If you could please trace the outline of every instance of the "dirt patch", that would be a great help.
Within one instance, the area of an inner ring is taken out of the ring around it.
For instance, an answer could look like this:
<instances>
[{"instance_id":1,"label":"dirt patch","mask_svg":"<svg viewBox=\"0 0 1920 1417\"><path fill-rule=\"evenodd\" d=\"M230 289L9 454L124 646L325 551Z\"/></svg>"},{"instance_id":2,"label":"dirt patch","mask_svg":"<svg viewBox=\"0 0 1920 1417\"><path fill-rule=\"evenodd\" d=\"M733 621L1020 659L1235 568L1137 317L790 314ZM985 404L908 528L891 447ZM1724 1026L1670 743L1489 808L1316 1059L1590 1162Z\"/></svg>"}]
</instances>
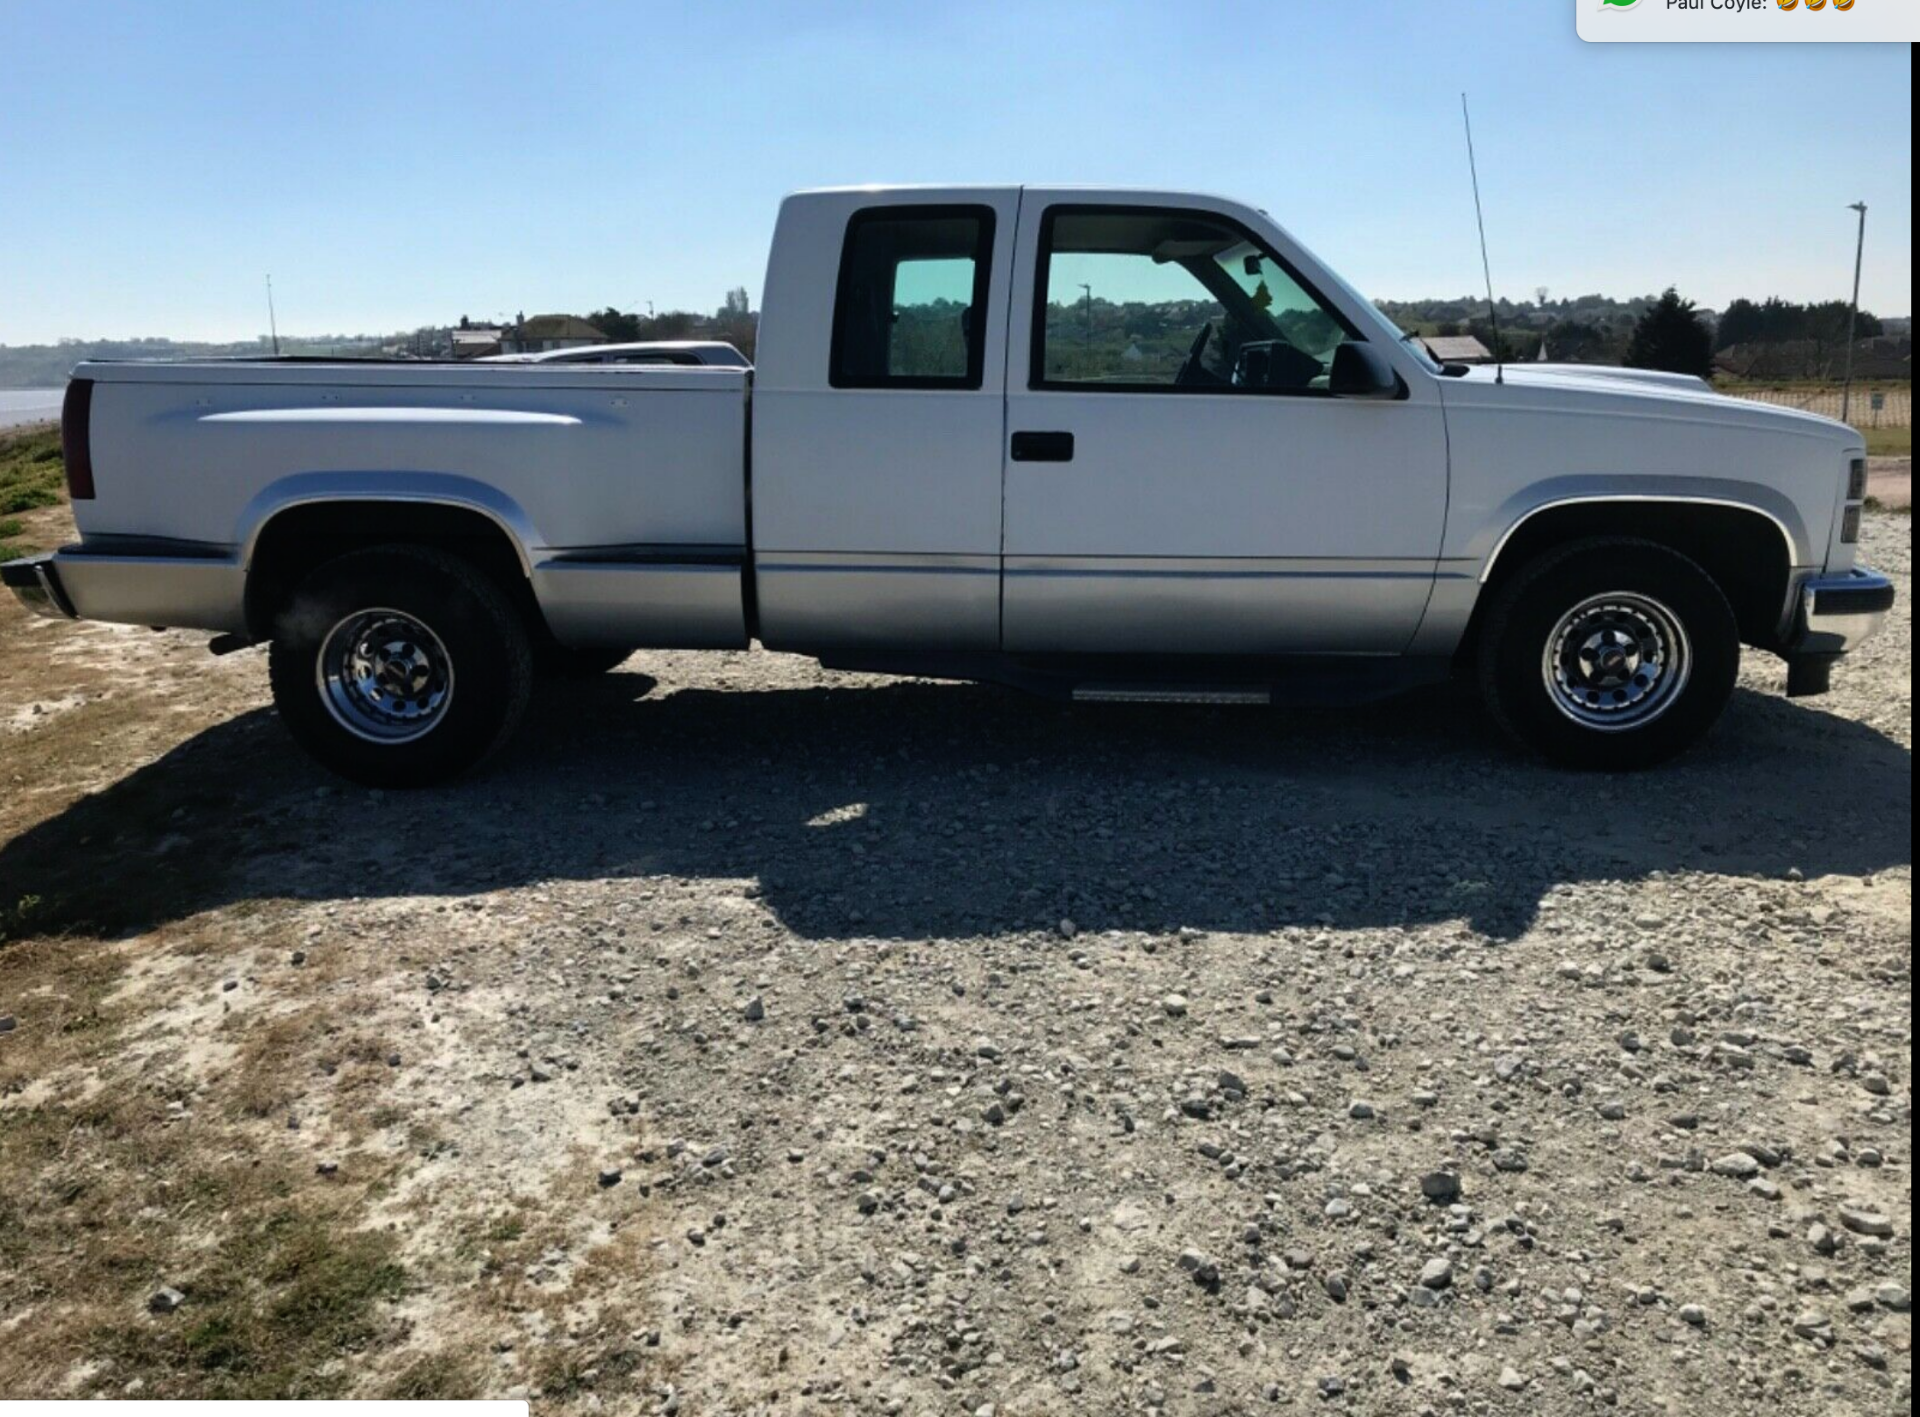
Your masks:
<instances>
[{"instance_id":1,"label":"dirt patch","mask_svg":"<svg viewBox=\"0 0 1920 1417\"><path fill-rule=\"evenodd\" d=\"M1911 458L1874 458L1869 460L1869 478L1868 495L1877 506L1887 511L1911 511Z\"/></svg>"}]
</instances>

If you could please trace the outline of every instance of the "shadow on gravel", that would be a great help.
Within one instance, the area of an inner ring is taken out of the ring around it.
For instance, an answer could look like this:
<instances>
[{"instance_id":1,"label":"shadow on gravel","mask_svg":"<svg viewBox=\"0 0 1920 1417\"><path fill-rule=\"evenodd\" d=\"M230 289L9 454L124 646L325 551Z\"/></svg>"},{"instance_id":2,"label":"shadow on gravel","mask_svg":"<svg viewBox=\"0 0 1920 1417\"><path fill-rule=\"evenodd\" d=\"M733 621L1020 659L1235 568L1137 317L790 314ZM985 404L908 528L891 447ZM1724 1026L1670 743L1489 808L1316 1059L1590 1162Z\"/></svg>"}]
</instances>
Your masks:
<instances>
[{"instance_id":1,"label":"shadow on gravel","mask_svg":"<svg viewBox=\"0 0 1920 1417\"><path fill-rule=\"evenodd\" d=\"M308 763L265 710L226 722L0 847L0 909L39 896L26 928L106 937L242 900L471 895L540 881L648 877L758 881L765 904L805 937L971 937L1055 926L1254 931L1295 924L1364 927L1459 919L1496 938L1523 932L1553 885L1681 869L1754 876L1867 874L1911 862L1911 763L1907 748L1858 722L1744 690L1712 740L1658 773L1618 778L1570 775L1519 759L1485 724L1473 700L1453 692L1338 714L1119 705L1073 708L976 687L902 682L873 687L655 693L644 675L617 674L544 696L501 763L473 781L433 792L394 795L343 785Z\"/></svg>"}]
</instances>

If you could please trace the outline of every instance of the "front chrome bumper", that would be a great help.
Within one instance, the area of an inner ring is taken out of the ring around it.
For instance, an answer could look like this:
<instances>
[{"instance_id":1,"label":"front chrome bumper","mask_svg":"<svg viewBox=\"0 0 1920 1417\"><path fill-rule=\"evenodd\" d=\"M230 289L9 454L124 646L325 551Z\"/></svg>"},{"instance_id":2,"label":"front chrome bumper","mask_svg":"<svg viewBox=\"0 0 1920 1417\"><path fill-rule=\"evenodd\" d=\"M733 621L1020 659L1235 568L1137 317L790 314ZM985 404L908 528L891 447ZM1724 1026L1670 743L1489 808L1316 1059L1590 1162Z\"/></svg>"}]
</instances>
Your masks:
<instances>
[{"instance_id":1,"label":"front chrome bumper","mask_svg":"<svg viewBox=\"0 0 1920 1417\"><path fill-rule=\"evenodd\" d=\"M1896 590L1889 577L1864 569L1812 577L1800 586L1792 626L1779 649L1788 664L1787 694L1795 699L1828 693L1834 665L1880 630L1895 602Z\"/></svg>"},{"instance_id":2,"label":"front chrome bumper","mask_svg":"<svg viewBox=\"0 0 1920 1417\"><path fill-rule=\"evenodd\" d=\"M1791 651L1796 654L1844 654L1853 651L1881 629L1896 600L1895 586L1889 578L1865 568L1841 574L1816 576L1801 586L1799 609Z\"/></svg>"}]
</instances>

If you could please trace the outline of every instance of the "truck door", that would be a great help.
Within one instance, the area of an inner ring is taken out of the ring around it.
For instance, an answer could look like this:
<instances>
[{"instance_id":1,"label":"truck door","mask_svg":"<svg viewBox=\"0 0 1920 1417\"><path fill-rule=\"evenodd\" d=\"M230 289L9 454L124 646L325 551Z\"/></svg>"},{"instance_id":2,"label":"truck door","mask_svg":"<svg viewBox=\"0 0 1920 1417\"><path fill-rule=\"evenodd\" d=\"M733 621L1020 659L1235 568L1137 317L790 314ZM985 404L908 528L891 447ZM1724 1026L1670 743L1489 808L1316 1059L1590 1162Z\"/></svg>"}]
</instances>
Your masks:
<instances>
[{"instance_id":1,"label":"truck door","mask_svg":"<svg viewBox=\"0 0 1920 1417\"><path fill-rule=\"evenodd\" d=\"M1286 654L1303 652L1400 653L1414 636L1432 589L1446 513L1447 469L1443 412L1428 377L1404 378L1401 397L1363 400L1334 397L1327 387L1333 352L1344 340L1372 339L1398 370L1408 356L1343 294L1337 303L1309 282L1275 230L1227 210L1051 202L1031 189L1024 196L1013 319L1030 327L1015 334L1009 361L1002 641L1009 652Z\"/></svg>"},{"instance_id":2,"label":"truck door","mask_svg":"<svg viewBox=\"0 0 1920 1417\"><path fill-rule=\"evenodd\" d=\"M1001 189L936 200L914 193L831 192L792 197L783 208L774 248L786 272L770 276L753 400L752 521L760 635L768 646L808 651L919 649L990 652L998 648L1006 313L1019 190Z\"/></svg>"}]
</instances>

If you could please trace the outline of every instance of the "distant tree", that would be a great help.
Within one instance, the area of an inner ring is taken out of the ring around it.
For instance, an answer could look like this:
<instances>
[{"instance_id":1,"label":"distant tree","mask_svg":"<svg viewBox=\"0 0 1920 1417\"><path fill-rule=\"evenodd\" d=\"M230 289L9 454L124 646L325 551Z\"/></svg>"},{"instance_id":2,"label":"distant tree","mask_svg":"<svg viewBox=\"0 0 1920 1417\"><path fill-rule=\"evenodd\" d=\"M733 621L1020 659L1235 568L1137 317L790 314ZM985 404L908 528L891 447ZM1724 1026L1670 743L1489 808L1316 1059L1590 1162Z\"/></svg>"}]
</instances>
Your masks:
<instances>
[{"instance_id":1,"label":"distant tree","mask_svg":"<svg viewBox=\"0 0 1920 1417\"><path fill-rule=\"evenodd\" d=\"M1531 360L1537 352L1540 340L1539 333L1515 329L1510 323L1503 323L1499 328L1497 339L1492 324L1486 320L1476 320L1469 323L1464 332L1477 338L1498 361L1511 363Z\"/></svg>"},{"instance_id":2,"label":"distant tree","mask_svg":"<svg viewBox=\"0 0 1920 1417\"><path fill-rule=\"evenodd\" d=\"M1716 349L1725 349L1731 346L1751 342L1761 337L1763 318L1761 308L1752 301L1744 298L1739 298L1730 302L1721 316L1716 332Z\"/></svg>"},{"instance_id":3,"label":"distant tree","mask_svg":"<svg viewBox=\"0 0 1920 1417\"><path fill-rule=\"evenodd\" d=\"M1569 318L1554 321L1544 333L1550 359L1558 362L1581 363L1612 363L1619 358L1619 346L1606 330L1584 320Z\"/></svg>"},{"instance_id":4,"label":"distant tree","mask_svg":"<svg viewBox=\"0 0 1920 1417\"><path fill-rule=\"evenodd\" d=\"M592 312L584 318L600 330L609 342L621 343L638 342L641 338L641 318L636 314L624 313L609 305L604 309Z\"/></svg>"},{"instance_id":5,"label":"distant tree","mask_svg":"<svg viewBox=\"0 0 1920 1417\"><path fill-rule=\"evenodd\" d=\"M722 305L716 314L714 324L717 337L731 343L750 359L754 356L757 332L757 315L751 308L749 295L745 287L735 287L727 292Z\"/></svg>"},{"instance_id":6,"label":"distant tree","mask_svg":"<svg viewBox=\"0 0 1920 1417\"><path fill-rule=\"evenodd\" d=\"M1720 318L1715 339L1716 351L1751 346L1800 346L1796 349L1749 350L1743 362L1753 364L1756 360L1777 375L1820 376L1831 373L1830 364L1845 345L1849 305L1837 300L1804 305L1773 297L1758 303L1744 298L1732 301ZM1860 310L1853 322L1853 339L1871 338L1883 332L1882 322L1870 312Z\"/></svg>"},{"instance_id":7,"label":"distant tree","mask_svg":"<svg viewBox=\"0 0 1920 1417\"><path fill-rule=\"evenodd\" d=\"M1709 377L1712 369L1713 336L1691 301L1683 300L1671 286L1635 325L1627 347L1625 363L1631 367L1669 371Z\"/></svg>"},{"instance_id":8,"label":"distant tree","mask_svg":"<svg viewBox=\"0 0 1920 1417\"><path fill-rule=\"evenodd\" d=\"M637 338L648 341L675 341L688 339L691 335L698 317L690 312L680 311L666 311L650 317L640 323Z\"/></svg>"}]
</instances>

